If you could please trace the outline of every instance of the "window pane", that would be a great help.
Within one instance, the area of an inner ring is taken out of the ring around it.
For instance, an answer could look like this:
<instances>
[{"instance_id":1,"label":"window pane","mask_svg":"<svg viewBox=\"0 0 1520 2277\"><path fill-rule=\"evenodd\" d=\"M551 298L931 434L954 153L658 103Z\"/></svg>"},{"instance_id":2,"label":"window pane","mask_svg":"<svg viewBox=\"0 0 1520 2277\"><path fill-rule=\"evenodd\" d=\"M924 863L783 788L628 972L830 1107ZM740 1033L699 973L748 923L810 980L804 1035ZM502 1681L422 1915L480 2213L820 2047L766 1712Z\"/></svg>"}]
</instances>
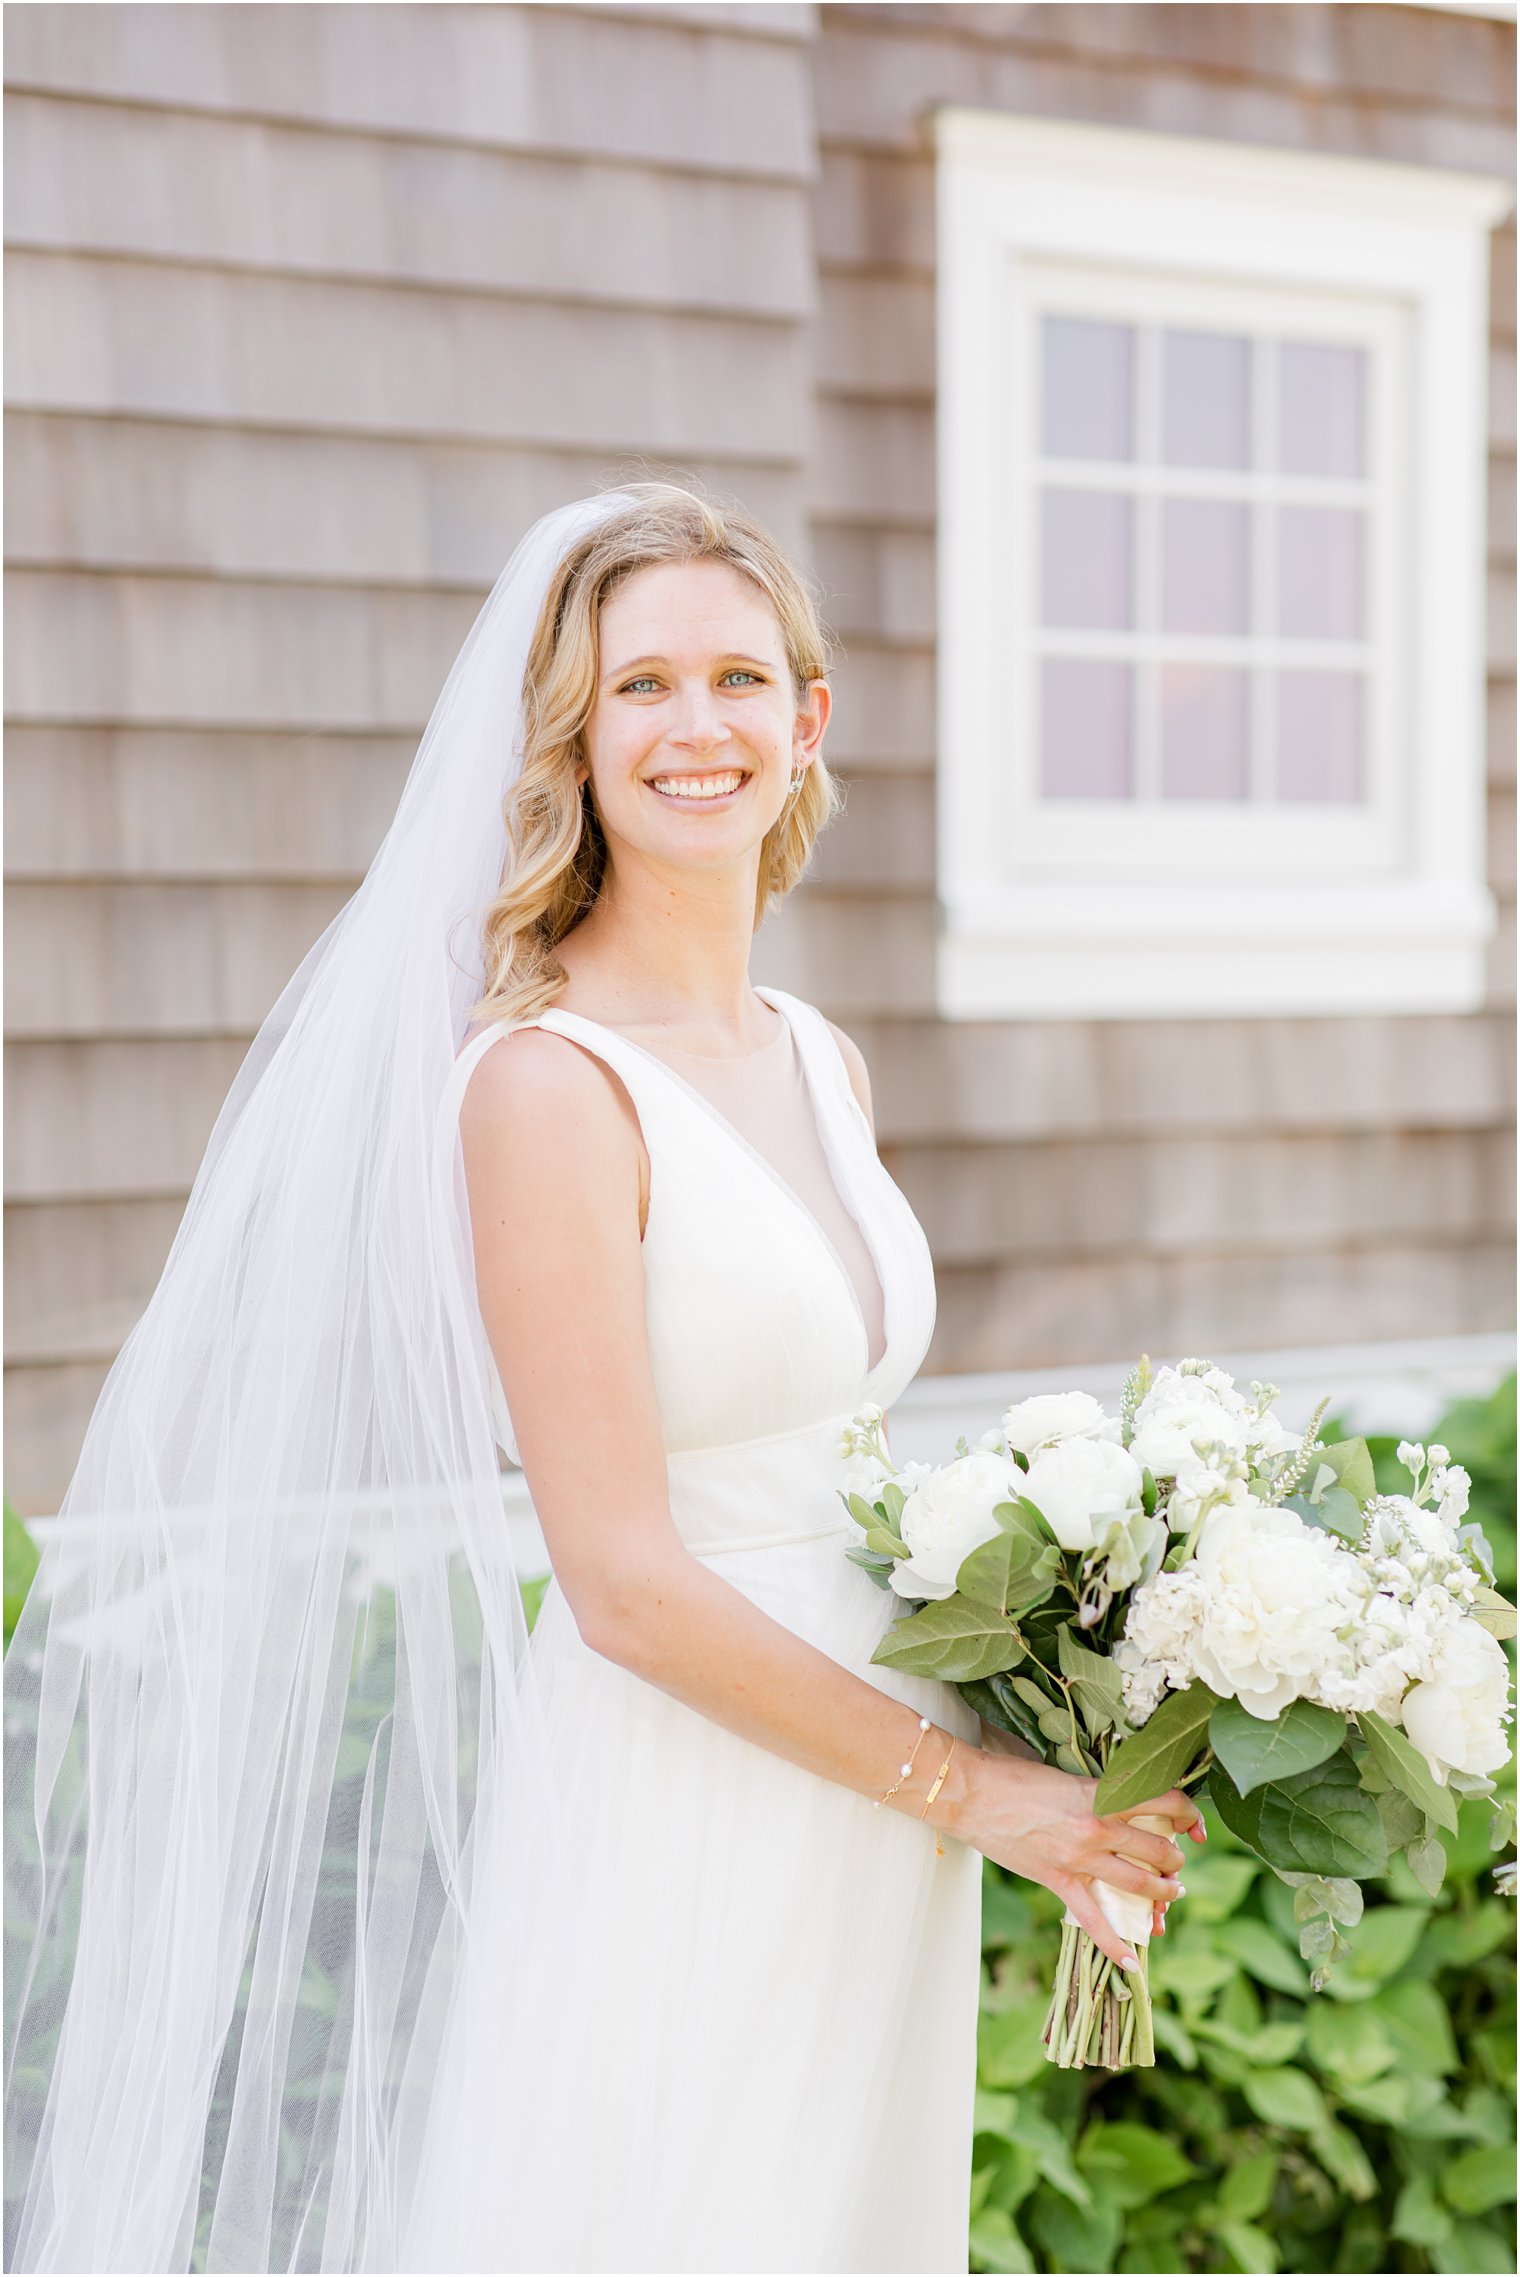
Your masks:
<instances>
[{"instance_id":1,"label":"window pane","mask_svg":"<svg viewBox=\"0 0 1520 2277\"><path fill-rule=\"evenodd\" d=\"M1060 457L1126 461L1133 456L1132 427L1134 331L1131 325L1046 315L1041 320L1042 348L1041 434L1044 453Z\"/></svg>"},{"instance_id":2,"label":"window pane","mask_svg":"<svg viewBox=\"0 0 1520 2277\"><path fill-rule=\"evenodd\" d=\"M1113 493L1045 489L1041 496L1041 557L1042 623L1054 628L1124 630L1131 625L1131 501Z\"/></svg>"},{"instance_id":3,"label":"window pane","mask_svg":"<svg viewBox=\"0 0 1520 2277\"><path fill-rule=\"evenodd\" d=\"M1311 639L1360 639L1364 629L1364 515L1356 509L1285 506L1279 510L1279 630L1284 636Z\"/></svg>"},{"instance_id":4,"label":"window pane","mask_svg":"<svg viewBox=\"0 0 1520 2277\"><path fill-rule=\"evenodd\" d=\"M1241 336L1169 329L1163 336L1163 458L1170 466L1244 468L1250 462L1250 342Z\"/></svg>"},{"instance_id":5,"label":"window pane","mask_svg":"<svg viewBox=\"0 0 1520 2277\"><path fill-rule=\"evenodd\" d=\"M1356 479L1365 473L1365 406L1367 353L1361 347L1315 342L1283 342L1279 353L1279 467L1288 474Z\"/></svg>"},{"instance_id":6,"label":"window pane","mask_svg":"<svg viewBox=\"0 0 1520 2277\"><path fill-rule=\"evenodd\" d=\"M1247 677L1244 671L1213 665L1164 665L1160 675L1161 717L1160 728L1162 797L1169 799L1242 800L1249 793Z\"/></svg>"},{"instance_id":7,"label":"window pane","mask_svg":"<svg viewBox=\"0 0 1520 2277\"><path fill-rule=\"evenodd\" d=\"M1127 799L1132 791L1130 667L1122 663L1046 658L1042 667L1040 756L1042 793L1045 797Z\"/></svg>"},{"instance_id":8,"label":"window pane","mask_svg":"<svg viewBox=\"0 0 1520 2277\"><path fill-rule=\"evenodd\" d=\"M1248 510L1243 503L1168 498L1162 502L1162 625L1167 632L1212 635L1245 633L1249 622L1248 591L1249 531Z\"/></svg>"},{"instance_id":9,"label":"window pane","mask_svg":"<svg viewBox=\"0 0 1520 2277\"><path fill-rule=\"evenodd\" d=\"M1359 801L1363 794L1363 677L1357 673L1282 671L1277 680L1277 796L1281 801L1339 803Z\"/></svg>"}]
</instances>

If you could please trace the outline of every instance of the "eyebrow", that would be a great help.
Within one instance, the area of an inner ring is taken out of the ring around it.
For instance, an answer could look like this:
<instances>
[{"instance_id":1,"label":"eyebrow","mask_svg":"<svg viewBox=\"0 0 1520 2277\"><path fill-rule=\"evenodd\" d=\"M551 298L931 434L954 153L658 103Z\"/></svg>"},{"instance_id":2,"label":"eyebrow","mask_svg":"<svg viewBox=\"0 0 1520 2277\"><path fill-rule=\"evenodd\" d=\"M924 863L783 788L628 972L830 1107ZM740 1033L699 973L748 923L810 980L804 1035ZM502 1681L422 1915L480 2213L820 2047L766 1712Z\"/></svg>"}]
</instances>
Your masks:
<instances>
[{"instance_id":1,"label":"eyebrow","mask_svg":"<svg viewBox=\"0 0 1520 2277\"><path fill-rule=\"evenodd\" d=\"M668 666L670 659L656 655L650 655L636 658L619 666L606 675L602 683L604 687L652 666ZM774 662L736 652L720 657L718 661L723 669L742 666L772 673L780 669Z\"/></svg>"}]
</instances>

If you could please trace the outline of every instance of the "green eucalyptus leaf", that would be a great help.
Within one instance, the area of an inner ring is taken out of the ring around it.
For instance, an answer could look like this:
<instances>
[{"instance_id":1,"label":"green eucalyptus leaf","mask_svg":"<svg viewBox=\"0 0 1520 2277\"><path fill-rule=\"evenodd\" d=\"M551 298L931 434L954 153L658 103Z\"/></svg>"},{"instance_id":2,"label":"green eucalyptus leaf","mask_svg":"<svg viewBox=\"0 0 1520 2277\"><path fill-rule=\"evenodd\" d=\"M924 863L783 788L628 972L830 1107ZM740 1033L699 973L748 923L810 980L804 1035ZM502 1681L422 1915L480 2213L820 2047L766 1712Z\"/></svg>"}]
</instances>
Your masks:
<instances>
[{"instance_id":1,"label":"green eucalyptus leaf","mask_svg":"<svg viewBox=\"0 0 1520 2277\"><path fill-rule=\"evenodd\" d=\"M954 1682L987 1677L1022 1657L1023 1645L1015 1625L990 1608L956 1596L926 1604L921 1611L894 1624L872 1653L872 1662L913 1674Z\"/></svg>"},{"instance_id":2,"label":"green eucalyptus leaf","mask_svg":"<svg viewBox=\"0 0 1520 2277\"><path fill-rule=\"evenodd\" d=\"M861 1567L882 1589L890 1589L890 1573L897 1560L876 1553L868 1549L858 1549L852 1548L845 1551L846 1558Z\"/></svg>"},{"instance_id":3,"label":"green eucalyptus leaf","mask_svg":"<svg viewBox=\"0 0 1520 2277\"><path fill-rule=\"evenodd\" d=\"M1330 1484L1311 1497L1301 1494L1287 1496L1282 1506L1296 1513L1308 1523L1333 1534L1351 1544L1360 1544L1365 1525L1362 1509L1353 1496L1340 1486Z\"/></svg>"},{"instance_id":4,"label":"green eucalyptus leaf","mask_svg":"<svg viewBox=\"0 0 1520 2277\"><path fill-rule=\"evenodd\" d=\"M1058 1633L1058 1652L1061 1671L1071 1685L1088 1731L1095 1735L1124 1722L1124 1706L1120 1673L1116 1663L1082 1645L1070 1629L1064 1626Z\"/></svg>"},{"instance_id":5,"label":"green eucalyptus leaf","mask_svg":"<svg viewBox=\"0 0 1520 2277\"><path fill-rule=\"evenodd\" d=\"M1225 1698L1212 1710L1208 1728L1209 1743L1228 1772L1238 1793L1243 1796L1270 1780L1311 1769L1326 1760L1342 1745L1348 1727L1345 1716L1306 1701L1293 1701L1269 1722L1252 1716L1235 1698Z\"/></svg>"},{"instance_id":6,"label":"green eucalyptus leaf","mask_svg":"<svg viewBox=\"0 0 1520 2277\"><path fill-rule=\"evenodd\" d=\"M1352 1497L1360 1510L1377 1494L1377 1485L1372 1457L1365 1438L1354 1437L1322 1444L1316 1451L1318 1459L1333 1468L1338 1487Z\"/></svg>"},{"instance_id":7,"label":"green eucalyptus leaf","mask_svg":"<svg viewBox=\"0 0 1520 2277\"><path fill-rule=\"evenodd\" d=\"M1100 1815L1128 1809L1139 1803L1159 1798L1190 1773L1204 1748L1209 1720L1218 1698L1207 1686L1195 1683L1184 1691L1167 1694L1140 1731L1120 1742L1100 1780L1094 1804Z\"/></svg>"},{"instance_id":8,"label":"green eucalyptus leaf","mask_svg":"<svg viewBox=\"0 0 1520 2277\"><path fill-rule=\"evenodd\" d=\"M1210 1794L1227 1826L1274 1867L1307 1873L1363 1878L1385 1872L1389 1857L1376 1800L1361 1789L1350 1757L1342 1749L1320 1766L1285 1779L1271 1781L1242 1798L1220 1763L1210 1772Z\"/></svg>"},{"instance_id":9,"label":"green eucalyptus leaf","mask_svg":"<svg viewBox=\"0 0 1520 2277\"><path fill-rule=\"evenodd\" d=\"M1444 1846L1433 1836L1427 1836L1408 1843L1404 1853L1409 1869L1422 1890L1432 1898L1438 1896L1443 1885L1447 1868L1447 1854Z\"/></svg>"},{"instance_id":10,"label":"green eucalyptus leaf","mask_svg":"<svg viewBox=\"0 0 1520 2277\"><path fill-rule=\"evenodd\" d=\"M1514 1637L1517 1632L1517 1609L1499 1593L1484 1585L1477 1590L1473 1604L1472 1617L1491 1634L1501 1640Z\"/></svg>"},{"instance_id":11,"label":"green eucalyptus leaf","mask_svg":"<svg viewBox=\"0 0 1520 2277\"><path fill-rule=\"evenodd\" d=\"M1059 1553L1049 1545L1034 1545L1026 1534L1001 1531L968 1553L957 1570L956 1588L961 1595L1006 1614L1025 1610L1049 1595L1060 1567Z\"/></svg>"},{"instance_id":12,"label":"green eucalyptus leaf","mask_svg":"<svg viewBox=\"0 0 1520 2277\"><path fill-rule=\"evenodd\" d=\"M1437 1782L1426 1759L1405 1734L1371 1711L1360 1711L1357 1720L1369 1750L1395 1788L1409 1797L1427 1816L1453 1834L1458 1829L1457 1807L1448 1788Z\"/></svg>"}]
</instances>

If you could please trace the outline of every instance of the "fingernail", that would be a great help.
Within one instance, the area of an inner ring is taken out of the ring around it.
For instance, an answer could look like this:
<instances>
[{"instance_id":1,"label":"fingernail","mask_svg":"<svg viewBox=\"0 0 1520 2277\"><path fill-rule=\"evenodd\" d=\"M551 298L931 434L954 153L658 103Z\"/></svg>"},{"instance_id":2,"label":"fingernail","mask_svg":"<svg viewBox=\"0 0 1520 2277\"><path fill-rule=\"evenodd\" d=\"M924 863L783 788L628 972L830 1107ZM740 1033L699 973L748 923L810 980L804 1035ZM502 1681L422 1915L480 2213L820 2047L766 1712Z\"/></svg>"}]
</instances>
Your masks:
<instances>
[{"instance_id":1,"label":"fingernail","mask_svg":"<svg viewBox=\"0 0 1520 2277\"><path fill-rule=\"evenodd\" d=\"M1179 1879L1175 1885L1175 1893L1178 1898L1186 1896L1186 1887Z\"/></svg>"},{"instance_id":2,"label":"fingernail","mask_svg":"<svg viewBox=\"0 0 1520 2277\"><path fill-rule=\"evenodd\" d=\"M1159 1934L1165 1935L1167 1926L1166 1917L1163 1911L1159 1925Z\"/></svg>"},{"instance_id":3,"label":"fingernail","mask_svg":"<svg viewBox=\"0 0 1520 2277\"><path fill-rule=\"evenodd\" d=\"M1132 1953L1126 1953L1123 1958L1122 1965L1126 1970L1137 1970L1139 1966L1138 1958Z\"/></svg>"}]
</instances>

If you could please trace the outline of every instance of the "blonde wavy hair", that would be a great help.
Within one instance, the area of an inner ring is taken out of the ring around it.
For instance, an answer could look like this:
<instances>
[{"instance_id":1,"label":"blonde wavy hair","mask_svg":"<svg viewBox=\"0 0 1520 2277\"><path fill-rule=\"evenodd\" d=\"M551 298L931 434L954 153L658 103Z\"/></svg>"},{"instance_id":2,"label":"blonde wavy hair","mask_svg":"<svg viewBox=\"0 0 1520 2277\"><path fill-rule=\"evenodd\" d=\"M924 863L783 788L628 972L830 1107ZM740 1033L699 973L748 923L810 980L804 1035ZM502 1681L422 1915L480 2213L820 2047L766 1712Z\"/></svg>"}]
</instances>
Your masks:
<instances>
[{"instance_id":1,"label":"blonde wavy hair","mask_svg":"<svg viewBox=\"0 0 1520 2277\"><path fill-rule=\"evenodd\" d=\"M830 648L815 601L799 573L770 535L745 512L672 484L618 484L635 500L577 541L550 581L529 652L522 691L523 765L504 802L508 849L501 887L483 925L485 992L470 1013L470 1022L530 1017L550 1004L568 982L554 948L593 907L601 888L608 854L589 779L578 786L574 770L587 761L584 738L599 683L599 612L612 591L647 565L711 560L726 564L750 580L770 601L779 624L799 704L809 683L827 675ZM761 845L753 926L802 878L819 834L843 803L838 785L817 754Z\"/></svg>"}]
</instances>

